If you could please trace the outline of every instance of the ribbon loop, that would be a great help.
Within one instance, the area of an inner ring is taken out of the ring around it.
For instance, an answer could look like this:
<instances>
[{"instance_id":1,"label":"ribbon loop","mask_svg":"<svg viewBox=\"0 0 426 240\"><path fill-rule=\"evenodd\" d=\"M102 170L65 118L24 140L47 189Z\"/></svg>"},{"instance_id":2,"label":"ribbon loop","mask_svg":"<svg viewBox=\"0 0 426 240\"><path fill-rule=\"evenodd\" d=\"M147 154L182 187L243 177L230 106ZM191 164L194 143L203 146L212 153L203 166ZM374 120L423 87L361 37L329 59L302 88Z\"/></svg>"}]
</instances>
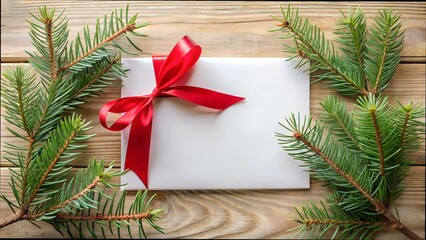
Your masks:
<instances>
[{"instance_id":1,"label":"ribbon loop","mask_svg":"<svg viewBox=\"0 0 426 240\"><path fill-rule=\"evenodd\" d=\"M140 111L149 103L148 98L144 97L126 97L128 98L123 98L116 100L111 101L105 104L101 109L99 115L99 119L102 126L107 129L113 131L120 131L122 130L132 123L133 120L138 116ZM125 113L115 121L112 125L108 127L106 119L108 112L115 113Z\"/></svg>"},{"instance_id":2,"label":"ribbon loop","mask_svg":"<svg viewBox=\"0 0 426 240\"><path fill-rule=\"evenodd\" d=\"M167 88L171 86L175 83L191 69L195 64L198 60L201 54L201 48L199 45L192 41L192 39L187 36L185 36L178 42L164 61L160 69L156 75L157 82L157 86L162 87L163 89Z\"/></svg>"},{"instance_id":3,"label":"ribbon loop","mask_svg":"<svg viewBox=\"0 0 426 240\"><path fill-rule=\"evenodd\" d=\"M198 60L201 54L201 47L193 41L187 35L178 42L167 57L163 56L152 56L156 82L156 86L150 94L136 97L127 97L111 101L105 104L101 109L99 113L99 119L103 127L109 130L116 131L120 131L127 127L131 124L126 155L125 168L134 171L148 189L149 156L152 126L153 110L153 99L163 96L174 96L202 106L219 110L224 110L245 98L230 95L202 88L189 86L174 86L184 75L188 73ZM108 127L106 121L108 112L124 114Z\"/></svg>"}]
</instances>

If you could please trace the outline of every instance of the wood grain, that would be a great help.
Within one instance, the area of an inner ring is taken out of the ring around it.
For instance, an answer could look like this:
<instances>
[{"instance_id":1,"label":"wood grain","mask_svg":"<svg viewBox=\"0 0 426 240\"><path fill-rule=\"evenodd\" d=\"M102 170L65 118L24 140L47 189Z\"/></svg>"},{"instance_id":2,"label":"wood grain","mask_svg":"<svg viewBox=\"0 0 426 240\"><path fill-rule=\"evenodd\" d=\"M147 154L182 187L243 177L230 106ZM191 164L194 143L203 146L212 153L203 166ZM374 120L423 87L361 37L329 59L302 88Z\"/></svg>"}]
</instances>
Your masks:
<instances>
[{"instance_id":1,"label":"wood grain","mask_svg":"<svg viewBox=\"0 0 426 240\"><path fill-rule=\"evenodd\" d=\"M90 103L85 104L84 107L76 110L88 121L90 121L93 127L88 133L97 135L95 137L87 141L87 147L79 158L74 162L75 166L85 166L88 159L94 157L99 158L103 158L108 162L115 161L118 168L120 165L120 133L108 131L101 126L98 119L98 113L101 105L109 101L120 97L120 89L116 87L109 87L99 97L90 99ZM418 103L425 103L426 75L426 64L400 64L396 72L384 94L389 95L391 103L396 104L396 98L402 102L406 103L412 100ZM322 82L311 85L311 90L310 111L315 118L317 118L322 109L319 103L323 101L328 93L333 95L334 91L326 88L327 84ZM4 142L17 143L24 143L24 141L14 136L6 130L7 123L2 117L1 122L1 134L2 140L1 144L3 148ZM425 149L424 144L412 156L412 160L417 164L425 164ZM348 104L348 108L353 110L354 98L344 98ZM0 159L0 166L12 166L5 159ZM16 64L2 64L2 71L14 66Z\"/></svg>"},{"instance_id":2,"label":"wood grain","mask_svg":"<svg viewBox=\"0 0 426 240\"><path fill-rule=\"evenodd\" d=\"M167 53L177 40L187 33L204 48L203 56L213 57L217 56L226 57L230 56L253 57L281 57L282 43L275 38L281 34L267 32L276 27L277 23L271 16L281 16L279 5L287 6L285 2L233 1L206 2L200 1L191 2L187 1L170 2L166 1L130 1L132 13L140 12L141 21L148 21L152 24L141 31L151 36L147 39L137 39L136 43L144 49L146 55ZM7 0L2 2L2 41L1 62L23 62L27 57L23 50L32 50L28 33L28 24L24 21L31 18L28 12L34 12L41 3L60 9L66 8L66 13L70 20L70 36L74 37L78 31L82 31L82 25L94 23L94 17L109 13L113 8L126 6L127 1L85 1L83 5L81 1L15 1ZM318 25L325 31L326 37L334 39L333 33L337 18L341 17L340 10L346 11L349 6L355 7L359 6L363 8L368 19L368 25L372 23L377 10L391 7L401 14L401 19L405 33L404 49L402 53L403 60L409 62L425 62L425 46L426 4L419 2L359 2L355 3L339 2L291 2L292 5L300 8L300 14Z\"/></svg>"},{"instance_id":3,"label":"wood grain","mask_svg":"<svg viewBox=\"0 0 426 240\"><path fill-rule=\"evenodd\" d=\"M237 238L241 239L250 238L262 239L269 238L288 239L293 234L286 231L298 225L289 219L296 214L292 206L300 206L310 201L318 203L328 192L319 182L311 182L311 189L305 190L276 190L212 191L165 191L157 192L153 207L165 209L158 223L166 229L167 234L163 235L156 232L149 228L146 229L149 236L153 238L221 238ZM404 223L421 236L425 235L424 223L425 197L425 166L416 166L411 168L410 173L406 180L407 189L403 196L396 202L400 216ZM46 224L41 224L42 229L38 229L26 222L20 222L0 230L0 236L47 238L61 236ZM8 188L9 172L6 168L1 168L1 186L2 194L12 198L12 194ZM387 228L376 235L377 239L402 239L403 235ZM2 200L0 204L0 217L10 214ZM135 196L134 192L129 196Z\"/></svg>"},{"instance_id":4,"label":"wood grain","mask_svg":"<svg viewBox=\"0 0 426 240\"><path fill-rule=\"evenodd\" d=\"M269 1L207 1L130 1L132 13L140 12L143 20L152 23L142 31L151 37L136 39L136 43L144 49L143 58L155 54L167 53L179 38L187 33L203 46L203 57L285 57L281 51L282 41L275 39L281 34L267 32L276 26L276 22L269 15L280 16L279 2ZM165 210L159 224L166 229L167 234L161 235L150 228L146 229L150 237L155 238L291 238L291 234L287 230L297 225L288 219L295 214L293 206L298 206L311 200L318 203L328 192L317 182L311 182L311 188L307 190L289 190L273 191L269 190L247 191L159 191L154 205ZM345 10L350 6L362 6L370 24L377 10L392 6L401 16L405 37L402 61L385 94L390 95L391 102L396 102L391 98L396 97L404 102L411 100L425 103L426 23L426 4L421 2L292 2L291 4L300 8L300 14L321 27L329 39L333 39L334 26L340 14L339 9ZM23 20L31 18L27 11L34 12L42 4L60 9L66 8L67 15L70 19L70 34L72 38L87 23L94 24L94 17L110 12L113 8L126 6L127 1L44 1L2 0L1 9L1 72L19 62L25 62L27 57L24 50L32 50L28 33L28 24ZM78 160L74 163L76 167L84 167L89 157L105 158L107 162L116 160L116 167L120 166L120 135L103 129L98 123L97 116L101 104L119 97L120 88L109 88L106 92L77 111L93 123L94 127L90 132L98 135L87 142L88 146ZM425 155L424 148L413 155L413 159L418 166L412 166L409 176L406 180L407 190L397 202L398 210L404 223L421 236L425 236ZM0 230L0 237L44 238L61 237L49 226L41 223L42 229L38 229L26 222L20 222ZM316 117L321 110L319 103L328 94L334 92L324 88L326 84L321 82L311 86L311 113ZM7 167L11 165L2 158L0 162L0 193L11 197L10 189L7 184L11 175ZM4 128L9 125L1 118L1 148L4 149L4 142L18 143L19 140L11 136ZM403 239L404 235L388 229L378 233L376 239ZM9 208L0 200L0 217L10 214ZM349 103L353 103L352 99L344 98Z\"/></svg>"}]
</instances>

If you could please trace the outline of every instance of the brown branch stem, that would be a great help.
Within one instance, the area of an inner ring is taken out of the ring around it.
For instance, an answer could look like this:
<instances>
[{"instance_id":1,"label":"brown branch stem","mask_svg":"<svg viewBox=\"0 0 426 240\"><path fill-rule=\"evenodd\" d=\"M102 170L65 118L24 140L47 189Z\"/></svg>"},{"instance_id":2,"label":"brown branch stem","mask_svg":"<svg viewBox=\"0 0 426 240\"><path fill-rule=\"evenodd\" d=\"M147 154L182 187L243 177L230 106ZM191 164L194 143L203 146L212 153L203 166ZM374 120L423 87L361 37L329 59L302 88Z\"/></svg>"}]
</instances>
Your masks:
<instances>
[{"instance_id":1,"label":"brown branch stem","mask_svg":"<svg viewBox=\"0 0 426 240\"><path fill-rule=\"evenodd\" d=\"M372 119L373 126L374 126L376 142L378 147L379 158L380 164L380 174L382 177L385 176L384 163L384 159L383 146L382 146L380 130L377 121L376 114L375 110L370 110L370 114Z\"/></svg>"},{"instance_id":2,"label":"brown branch stem","mask_svg":"<svg viewBox=\"0 0 426 240\"><path fill-rule=\"evenodd\" d=\"M54 54L54 50L52 32L52 20L51 18L47 18L45 22L46 26L47 40L49 50L49 54L50 62L51 66L50 66L52 82L55 82L57 78L57 71L56 60Z\"/></svg>"},{"instance_id":3,"label":"brown branch stem","mask_svg":"<svg viewBox=\"0 0 426 240\"><path fill-rule=\"evenodd\" d=\"M102 46L107 43L113 40L118 37L125 32L133 30L135 28L135 24L131 24L125 26L121 29L95 46L91 49L82 55L72 62L66 65L59 68L59 72L60 71L64 72L65 71L71 67L76 64L83 59L88 56Z\"/></svg>"},{"instance_id":4,"label":"brown branch stem","mask_svg":"<svg viewBox=\"0 0 426 240\"><path fill-rule=\"evenodd\" d=\"M403 146L403 145L405 141L405 136L407 129L408 122L410 117L410 111L407 111L405 116L403 125L401 133L400 146L401 150ZM392 183L393 189L397 184L397 176L398 168L394 168L396 169L393 169L393 185ZM396 165L399 165L400 163L400 159L398 156L396 159Z\"/></svg>"},{"instance_id":5,"label":"brown branch stem","mask_svg":"<svg viewBox=\"0 0 426 240\"><path fill-rule=\"evenodd\" d=\"M32 137L29 137L29 141L27 151L27 155L25 161L25 168L23 178L22 188L21 195L21 202L24 203L25 194L26 190L28 184L27 179L29 167L29 163L31 156L32 149L33 147L34 141ZM21 212L23 212L25 211L25 207L23 203L21 206Z\"/></svg>"},{"instance_id":6,"label":"brown branch stem","mask_svg":"<svg viewBox=\"0 0 426 240\"><path fill-rule=\"evenodd\" d=\"M361 48L362 47L358 45L358 41L359 39L357 34L355 34L356 32L355 27L352 21L351 20L349 24L350 26L352 35L355 40L354 39L354 44L356 49L356 53L359 66L360 66L359 70L360 70L364 79L364 84L365 90L368 90L368 81L369 83L368 77L364 69L364 61L362 57Z\"/></svg>"},{"instance_id":7,"label":"brown branch stem","mask_svg":"<svg viewBox=\"0 0 426 240\"><path fill-rule=\"evenodd\" d=\"M413 240L418 240L423 239L415 233L409 229L397 219L387 207L382 204L372 196L364 189L357 183L352 179L352 177L343 172L333 161L323 154L321 150L314 146L305 138L303 136L300 132L295 132L293 135L294 138L298 139L303 142L306 146L317 154L325 161L338 173L343 177L353 186L363 194L375 207L375 211L380 214L384 216L389 222L389 226L399 231L405 235L409 238Z\"/></svg>"},{"instance_id":8,"label":"brown branch stem","mask_svg":"<svg viewBox=\"0 0 426 240\"><path fill-rule=\"evenodd\" d=\"M64 220L85 221L89 220L94 221L106 221L123 220L138 219L147 218L151 217L149 213L142 213L138 214L119 215L111 216L103 215L99 214L94 216L72 216L61 214L57 214L57 219Z\"/></svg>"},{"instance_id":9,"label":"brown branch stem","mask_svg":"<svg viewBox=\"0 0 426 240\"><path fill-rule=\"evenodd\" d=\"M358 89L360 93L365 94L363 95L368 95L368 91L365 89L363 89L358 86L345 75L342 73L328 62L322 55L317 52L314 48L308 41L304 40L303 36L296 32L289 24L289 22L285 22L288 24L283 23L285 24L282 26L285 26L307 46L315 55L319 57L324 64L328 67L330 71L339 76L349 84L354 87Z\"/></svg>"},{"instance_id":10,"label":"brown branch stem","mask_svg":"<svg viewBox=\"0 0 426 240\"><path fill-rule=\"evenodd\" d=\"M53 207L43 212L35 214L27 214L28 209L23 210L25 211L20 211L14 214L2 219L0 219L0 228L2 228L9 225L22 220L34 220L47 213L63 207L81 197L86 193L92 189L97 186L97 185L100 181L100 177L98 175L88 186L77 194L65 201L60 204ZM65 215L58 214L57 216L60 220L61 215L63 218Z\"/></svg>"},{"instance_id":11,"label":"brown branch stem","mask_svg":"<svg viewBox=\"0 0 426 240\"><path fill-rule=\"evenodd\" d=\"M330 112L334 118L334 120L338 123L340 127L357 147L358 149L362 149L361 148L358 143L350 133L348 129L345 126L341 120L334 112Z\"/></svg>"},{"instance_id":12,"label":"brown branch stem","mask_svg":"<svg viewBox=\"0 0 426 240\"><path fill-rule=\"evenodd\" d=\"M67 200L47 210L40 213L34 214L29 214L25 213L28 211L28 206L27 208L0 220L0 228L2 228L19 221L24 220L34 220L42 216L47 213L63 207L69 204L79 198L92 189L97 186L100 181L100 177L98 175L89 185L78 193ZM64 215L59 214L56 216L60 219L61 216L66 216Z\"/></svg>"},{"instance_id":13,"label":"brown branch stem","mask_svg":"<svg viewBox=\"0 0 426 240\"><path fill-rule=\"evenodd\" d=\"M375 94L378 90L380 78L382 75L383 71L384 63L386 56L386 52L388 47L389 37L389 33L390 29L388 25L387 32L385 42L385 44L382 55L380 63L380 65L376 79L375 85L373 91L372 89L372 94Z\"/></svg>"},{"instance_id":14,"label":"brown branch stem","mask_svg":"<svg viewBox=\"0 0 426 240\"><path fill-rule=\"evenodd\" d=\"M22 212L18 212L16 213L11 215L7 217L0 219L0 228L2 228L9 225L14 223L23 219L23 214L20 213Z\"/></svg>"},{"instance_id":15,"label":"brown branch stem","mask_svg":"<svg viewBox=\"0 0 426 240\"><path fill-rule=\"evenodd\" d=\"M330 219L321 220L319 219L309 219L305 221L301 221L301 223L305 224L308 226L312 224L331 224L329 223L345 225L348 224L360 225L375 226L388 226L391 224L384 222L373 222L355 221L346 221Z\"/></svg>"},{"instance_id":16,"label":"brown branch stem","mask_svg":"<svg viewBox=\"0 0 426 240\"><path fill-rule=\"evenodd\" d=\"M35 139L36 139L36 137L39 132L40 128L43 123L44 119L46 115L50 105L50 101L52 100L52 97L49 96L48 102L46 104L43 109L42 115L41 116L36 127L33 129L32 138ZM52 92L54 92L53 90Z\"/></svg>"},{"instance_id":17,"label":"brown branch stem","mask_svg":"<svg viewBox=\"0 0 426 240\"><path fill-rule=\"evenodd\" d=\"M372 196L361 186L350 176L343 172L333 161L323 154L321 150L314 146L305 138L304 138L302 134L298 132L295 132L293 136L303 142L306 146L317 154L326 162L338 173L344 178L354 187L359 191L376 207L376 211L378 212L382 212L385 210L385 206L384 206Z\"/></svg>"},{"instance_id":18,"label":"brown branch stem","mask_svg":"<svg viewBox=\"0 0 426 240\"><path fill-rule=\"evenodd\" d=\"M56 61L54 51L52 32L52 29L53 19L49 18L47 18L44 22L46 26L47 40L49 51L51 78L52 83L55 83L58 77L58 69L56 65ZM44 106L43 111L37 126L33 129L32 136L33 139L35 139L42 124L45 116L50 105L50 100L49 98L49 102ZM55 92L55 89L52 89L52 93ZM57 86L54 84L52 84L52 86Z\"/></svg>"},{"instance_id":19,"label":"brown branch stem","mask_svg":"<svg viewBox=\"0 0 426 240\"><path fill-rule=\"evenodd\" d=\"M103 71L92 81L87 85L85 86L76 93L73 95L69 97L69 100L73 98L85 90L91 85L95 82L105 73L112 67L112 65L116 63L118 59L114 59L109 67L107 68ZM39 129L41 126L50 104L51 103L48 103L43 110L43 111L42 115L38 124L34 129L32 137L35 138L37 134ZM48 101L50 102L50 100Z\"/></svg>"},{"instance_id":20,"label":"brown branch stem","mask_svg":"<svg viewBox=\"0 0 426 240\"><path fill-rule=\"evenodd\" d=\"M18 88L18 98L19 110L22 123L24 128L27 133L28 137L30 137L31 139L32 134L29 128L28 129L27 120L24 111L23 105L22 88L22 83L21 83Z\"/></svg>"},{"instance_id":21,"label":"brown branch stem","mask_svg":"<svg viewBox=\"0 0 426 240\"><path fill-rule=\"evenodd\" d=\"M402 233L407 237L412 240L420 240L424 239L422 238L414 232L408 228L395 217L392 212L388 209L387 210L382 213L382 214L390 223L390 227L401 232Z\"/></svg>"},{"instance_id":22,"label":"brown branch stem","mask_svg":"<svg viewBox=\"0 0 426 240\"><path fill-rule=\"evenodd\" d=\"M410 116L410 111L407 111L405 116L401 136L400 143L401 148L404 143L407 127Z\"/></svg>"},{"instance_id":23,"label":"brown branch stem","mask_svg":"<svg viewBox=\"0 0 426 240\"><path fill-rule=\"evenodd\" d=\"M44 212L33 215L31 215L27 218L32 219L36 219L41 216L45 214L55 210L63 207L69 204L77 199L81 197L86 193L92 189L97 186L97 185L100 181L100 177L98 175L88 186L81 191L65 201L60 204L56 205L45 211Z\"/></svg>"},{"instance_id":24,"label":"brown branch stem","mask_svg":"<svg viewBox=\"0 0 426 240\"><path fill-rule=\"evenodd\" d=\"M76 92L76 93L69 97L70 100L74 98L78 95L83 92L96 82L102 75L109 71L112 67L118 60L119 59L113 59L107 67L102 71L86 85Z\"/></svg>"},{"instance_id":25,"label":"brown branch stem","mask_svg":"<svg viewBox=\"0 0 426 240\"><path fill-rule=\"evenodd\" d=\"M35 198L37 194L38 191L43 184L44 182L55 165L60 158L62 154L66 149L76 134L75 130L71 135L66 141L55 157L52 162L49 166L40 180L38 184L34 190L33 190L31 195L30 196L28 201L24 204L23 203L24 208L23 209L27 211L31 203Z\"/></svg>"}]
</instances>

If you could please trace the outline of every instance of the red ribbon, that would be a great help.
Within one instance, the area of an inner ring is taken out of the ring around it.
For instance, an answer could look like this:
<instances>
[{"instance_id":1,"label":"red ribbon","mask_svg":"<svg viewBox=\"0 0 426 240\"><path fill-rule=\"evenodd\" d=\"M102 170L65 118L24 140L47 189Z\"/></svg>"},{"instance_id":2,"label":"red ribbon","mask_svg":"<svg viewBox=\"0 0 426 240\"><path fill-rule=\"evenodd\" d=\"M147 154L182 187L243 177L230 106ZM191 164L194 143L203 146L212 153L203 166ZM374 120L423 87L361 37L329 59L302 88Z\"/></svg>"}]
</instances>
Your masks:
<instances>
[{"instance_id":1,"label":"red ribbon","mask_svg":"<svg viewBox=\"0 0 426 240\"><path fill-rule=\"evenodd\" d=\"M190 39L187 35L178 42L167 57L161 56L152 56L156 80L156 86L151 94L132 97L127 97L111 101L105 104L101 109L99 115L100 122L104 128L114 131L120 131L132 124L128 141L125 165L123 168L133 170L148 189L148 180L149 158L153 112L153 100L158 97L174 96L205 107L220 110L224 110L234 104L244 99L240 97L230 95L202 88L190 86L174 86L175 83L189 71L195 65L201 54L201 47ZM124 113L120 118L109 127L107 126L106 117L109 112L114 113Z\"/></svg>"}]
</instances>

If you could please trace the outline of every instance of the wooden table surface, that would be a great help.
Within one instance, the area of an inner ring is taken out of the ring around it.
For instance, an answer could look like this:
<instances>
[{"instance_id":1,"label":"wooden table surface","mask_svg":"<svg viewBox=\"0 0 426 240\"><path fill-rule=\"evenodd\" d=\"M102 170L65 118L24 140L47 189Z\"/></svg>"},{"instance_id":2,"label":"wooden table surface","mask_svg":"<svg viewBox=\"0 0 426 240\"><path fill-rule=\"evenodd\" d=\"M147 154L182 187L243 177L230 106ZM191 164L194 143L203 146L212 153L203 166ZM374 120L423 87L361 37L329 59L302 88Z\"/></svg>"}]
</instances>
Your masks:
<instances>
[{"instance_id":1,"label":"wooden table surface","mask_svg":"<svg viewBox=\"0 0 426 240\"><path fill-rule=\"evenodd\" d=\"M279 2L257 2L217 1L206 2L132 1L131 12L140 12L141 20L151 22L150 26L141 30L150 37L137 39L137 43L145 52L140 55L145 57L155 54L168 52L178 39L187 33L203 47L203 57L286 57L281 51L282 42L276 39L280 34L267 32L277 25L270 15L280 16ZM327 190L319 183L311 180L311 188L307 190L181 191L159 191L154 205L165 210L162 219L157 223L165 228L166 234L162 235L149 228L148 235L153 238L288 238L292 235L287 230L298 225L289 220L295 213L292 206L298 206L310 200L317 202L327 194ZM396 97L405 102L411 99L425 103L425 66L426 4L418 2L359 2L355 3L339 2L293 2L291 5L300 7L300 13L325 30L327 38L333 39L333 31L336 20L340 15L339 9L347 10L349 5L362 7L370 24L378 9L392 7L400 13L405 36L402 61L386 92L391 98ZM30 18L29 11L36 12L37 7L45 3L49 7L66 8L72 38L86 24L93 24L95 16L101 16L116 7L124 7L127 2L121 1L47 1L1 0L1 71L26 61L27 57L23 50L32 50L28 33L28 25L24 20ZM73 163L76 167L84 167L89 157L104 157L107 162L114 160L120 165L120 134L107 131L101 128L97 118L98 110L103 103L119 97L119 88L109 88L101 97L94 99L79 110L95 127L90 131L98 135L89 141L87 148L78 160ZM425 154L423 149L412 156L415 162L406 181L406 191L397 202L398 208L402 221L417 233L425 237ZM0 230L0 237L34 237L47 238L61 236L49 226L42 223L43 228L39 229L26 222L19 222ZM320 102L330 91L325 89L325 84L319 83L311 86L311 111L314 116L318 115ZM8 184L10 176L8 168L10 164L2 158L0 163L1 171L1 194L12 197ZM1 119L1 147L6 142L19 143L6 129L7 123ZM383 230L376 235L377 239L404 239L403 234L389 230ZM11 212L2 201L0 207L0 217L8 216Z\"/></svg>"}]
</instances>

